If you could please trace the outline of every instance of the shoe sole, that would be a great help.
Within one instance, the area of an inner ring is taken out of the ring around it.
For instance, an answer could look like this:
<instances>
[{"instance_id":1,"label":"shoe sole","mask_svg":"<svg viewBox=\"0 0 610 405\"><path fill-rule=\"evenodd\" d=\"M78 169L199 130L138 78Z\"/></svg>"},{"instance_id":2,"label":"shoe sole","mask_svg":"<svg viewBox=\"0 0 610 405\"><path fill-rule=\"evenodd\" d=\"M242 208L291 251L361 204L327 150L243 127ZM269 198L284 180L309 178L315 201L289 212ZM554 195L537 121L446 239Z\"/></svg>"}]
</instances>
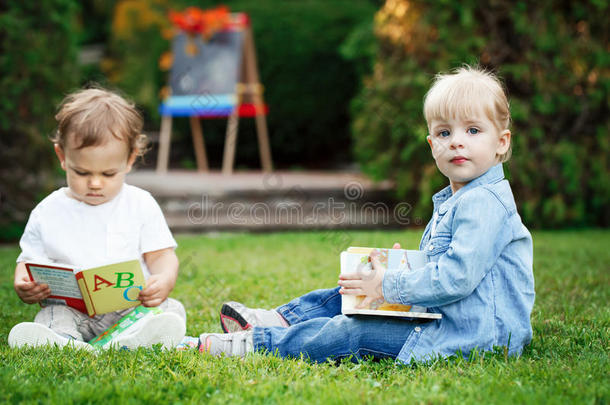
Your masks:
<instances>
[{"instance_id":1,"label":"shoe sole","mask_svg":"<svg viewBox=\"0 0 610 405\"><path fill-rule=\"evenodd\" d=\"M227 304L223 304L221 308L220 319L221 327L225 333L232 333L251 329L252 327L237 311Z\"/></svg>"},{"instance_id":2,"label":"shoe sole","mask_svg":"<svg viewBox=\"0 0 610 405\"><path fill-rule=\"evenodd\" d=\"M25 346L38 347L48 345L54 345L61 347L68 345L77 349L93 350L93 347L87 343L63 337L57 334L47 327L41 324L30 322L25 322L17 325L11 329L8 338L8 343L10 347L17 348Z\"/></svg>"},{"instance_id":3,"label":"shoe sole","mask_svg":"<svg viewBox=\"0 0 610 405\"><path fill-rule=\"evenodd\" d=\"M181 342L185 335L186 331L185 322L177 315L173 313L163 313L151 317L139 330L132 334L122 337L119 336L115 342L111 343L112 346L117 346L120 348L135 349L139 347L145 347L149 348L157 344L161 344L163 348L167 349L176 347Z\"/></svg>"}]
</instances>

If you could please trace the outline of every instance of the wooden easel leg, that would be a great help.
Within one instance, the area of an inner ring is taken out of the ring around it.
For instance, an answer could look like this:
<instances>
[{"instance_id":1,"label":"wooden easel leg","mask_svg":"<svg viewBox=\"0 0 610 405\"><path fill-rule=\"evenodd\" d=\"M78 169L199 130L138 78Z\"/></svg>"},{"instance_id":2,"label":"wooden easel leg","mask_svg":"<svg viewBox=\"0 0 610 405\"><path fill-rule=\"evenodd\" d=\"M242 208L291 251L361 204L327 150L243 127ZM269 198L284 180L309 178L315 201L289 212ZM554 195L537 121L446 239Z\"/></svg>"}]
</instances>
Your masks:
<instances>
[{"instance_id":1,"label":"wooden easel leg","mask_svg":"<svg viewBox=\"0 0 610 405\"><path fill-rule=\"evenodd\" d=\"M272 172L272 164L268 133L266 121L266 117L262 114L256 114L256 123L260 157L262 166L264 172Z\"/></svg>"},{"instance_id":2,"label":"wooden easel leg","mask_svg":"<svg viewBox=\"0 0 610 405\"><path fill-rule=\"evenodd\" d=\"M272 164L266 119L264 112L264 101L260 90L253 92L253 99L256 110L257 108L256 120L256 124L259 147L260 158L263 171L268 172L272 172ZM247 28L245 31L244 44L244 60L246 83L252 85L259 85L259 77L257 65L255 49L253 37L251 29Z\"/></svg>"},{"instance_id":3,"label":"wooden easel leg","mask_svg":"<svg viewBox=\"0 0 610 405\"><path fill-rule=\"evenodd\" d=\"M239 122L239 105L234 108L234 110L228 120L224 151L222 171L223 175L228 175L232 174L233 169L235 152L237 139L237 135Z\"/></svg>"},{"instance_id":4,"label":"wooden easel leg","mask_svg":"<svg viewBox=\"0 0 610 405\"><path fill-rule=\"evenodd\" d=\"M191 133L193 140L193 144L196 156L197 166L199 172L208 172L209 168L207 158L203 136L199 117L195 116L191 116L190 119Z\"/></svg>"},{"instance_id":5,"label":"wooden easel leg","mask_svg":"<svg viewBox=\"0 0 610 405\"><path fill-rule=\"evenodd\" d=\"M171 135L172 121L172 116L163 116L162 118L160 134L158 156L156 173L166 173L168 168Z\"/></svg>"}]
</instances>

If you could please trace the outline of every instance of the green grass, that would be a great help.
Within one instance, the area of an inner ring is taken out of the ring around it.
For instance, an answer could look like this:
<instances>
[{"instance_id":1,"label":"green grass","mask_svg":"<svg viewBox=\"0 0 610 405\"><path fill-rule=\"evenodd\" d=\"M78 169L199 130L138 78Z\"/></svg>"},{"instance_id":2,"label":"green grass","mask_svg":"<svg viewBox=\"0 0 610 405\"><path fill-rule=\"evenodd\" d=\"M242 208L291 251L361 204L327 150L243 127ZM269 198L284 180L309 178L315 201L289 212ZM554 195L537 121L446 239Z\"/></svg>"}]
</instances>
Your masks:
<instances>
[{"instance_id":1,"label":"green grass","mask_svg":"<svg viewBox=\"0 0 610 405\"><path fill-rule=\"evenodd\" d=\"M227 403L300 403L304 401L318 403L558 403L610 403L608 348L610 264L610 230L548 231L534 233L534 258L537 296L532 318L534 339L521 358L504 358L501 352L465 361L461 359L400 368L389 361L333 364L311 364L302 360L284 360L261 354L254 354L245 359L217 358L192 352L168 352L141 349L132 352L110 351L98 355L57 348L11 350L7 344L7 336L14 323L33 320L37 307L20 303L12 288L12 275L18 246L0 248L0 297L2 304L0 328L0 399L8 402L97 403ZM227 234L179 237L178 254L182 262L181 273L173 296L184 303L188 314L188 334L195 335L207 331L221 331L218 322L219 305L226 300L237 300L253 306L273 307L312 289L332 286L336 284L339 252L348 245L390 246L394 241L401 241L404 247L416 248L420 231L390 232L339 232L261 234Z\"/></svg>"}]
</instances>

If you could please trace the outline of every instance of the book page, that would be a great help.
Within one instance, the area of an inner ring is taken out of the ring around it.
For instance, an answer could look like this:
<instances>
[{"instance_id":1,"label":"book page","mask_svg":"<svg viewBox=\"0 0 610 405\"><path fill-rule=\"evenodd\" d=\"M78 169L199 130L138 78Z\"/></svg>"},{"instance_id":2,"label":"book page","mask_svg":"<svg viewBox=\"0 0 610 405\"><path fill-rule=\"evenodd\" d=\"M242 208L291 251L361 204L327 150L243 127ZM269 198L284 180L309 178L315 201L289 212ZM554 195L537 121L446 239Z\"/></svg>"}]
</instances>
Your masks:
<instances>
[{"instance_id":1,"label":"book page","mask_svg":"<svg viewBox=\"0 0 610 405\"><path fill-rule=\"evenodd\" d=\"M48 284L51 290L51 295L64 297L81 299L82 297L75 277L72 269L47 266L32 264L27 264L30 274L34 281L40 284Z\"/></svg>"},{"instance_id":2,"label":"book page","mask_svg":"<svg viewBox=\"0 0 610 405\"><path fill-rule=\"evenodd\" d=\"M409 271L413 271L418 268L425 266L426 262L425 253L417 250L391 249L382 249L355 247L350 247L346 252L342 252L340 257L341 265L341 273L356 273L369 274L373 271L369 256L371 251L376 250L379 252L379 259L381 264L388 268ZM354 314L411 317L439 319L442 315L434 313L427 313L427 309L424 307L389 303L385 301L378 302L374 302L365 308L355 308L364 300L364 296L342 295L342 314Z\"/></svg>"},{"instance_id":3,"label":"book page","mask_svg":"<svg viewBox=\"0 0 610 405\"><path fill-rule=\"evenodd\" d=\"M133 260L122 262L84 270L76 276L83 279L92 306L96 314L102 314L139 305L141 303L137 299L141 290L145 287L145 281L143 272L139 260Z\"/></svg>"}]
</instances>

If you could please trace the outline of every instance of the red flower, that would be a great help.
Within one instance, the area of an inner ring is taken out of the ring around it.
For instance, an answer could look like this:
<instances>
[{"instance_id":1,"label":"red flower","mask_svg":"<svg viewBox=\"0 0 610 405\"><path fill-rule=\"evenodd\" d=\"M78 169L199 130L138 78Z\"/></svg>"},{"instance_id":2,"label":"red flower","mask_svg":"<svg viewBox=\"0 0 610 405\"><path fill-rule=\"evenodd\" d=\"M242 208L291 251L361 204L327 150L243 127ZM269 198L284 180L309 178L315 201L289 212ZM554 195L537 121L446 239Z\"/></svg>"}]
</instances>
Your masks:
<instances>
[{"instance_id":1,"label":"red flower","mask_svg":"<svg viewBox=\"0 0 610 405\"><path fill-rule=\"evenodd\" d=\"M195 7L190 7L182 12L169 11L169 18L173 25L190 34L201 34L205 37L208 38L223 28L229 21L230 16L228 7L224 6L220 6L213 9L205 10Z\"/></svg>"}]
</instances>

